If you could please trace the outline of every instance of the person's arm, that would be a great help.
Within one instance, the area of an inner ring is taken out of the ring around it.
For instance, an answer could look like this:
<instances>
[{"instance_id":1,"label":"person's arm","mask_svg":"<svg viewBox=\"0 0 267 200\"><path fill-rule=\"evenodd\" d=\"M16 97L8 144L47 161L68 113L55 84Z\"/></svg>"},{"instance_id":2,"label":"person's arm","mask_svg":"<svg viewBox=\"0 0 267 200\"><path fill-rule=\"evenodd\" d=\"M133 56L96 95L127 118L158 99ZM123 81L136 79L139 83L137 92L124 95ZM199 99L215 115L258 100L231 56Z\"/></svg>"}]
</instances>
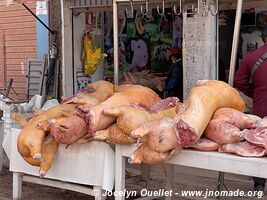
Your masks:
<instances>
[{"instance_id":1,"label":"person's arm","mask_svg":"<svg viewBox=\"0 0 267 200\"><path fill-rule=\"evenodd\" d=\"M236 73L235 77L234 86L239 90L249 97L253 98L252 97L253 93L252 90L252 86L253 85L249 84L250 76L250 71L248 66L248 62L247 59L244 59L241 63Z\"/></svg>"},{"instance_id":2,"label":"person's arm","mask_svg":"<svg viewBox=\"0 0 267 200\"><path fill-rule=\"evenodd\" d=\"M179 62L180 63L176 63L174 64L178 66L174 66L173 70L172 71L172 75L171 73L170 79L169 79L165 82L164 89L167 91L172 90L175 86L180 81L182 73L181 70L181 63Z\"/></svg>"}]
</instances>

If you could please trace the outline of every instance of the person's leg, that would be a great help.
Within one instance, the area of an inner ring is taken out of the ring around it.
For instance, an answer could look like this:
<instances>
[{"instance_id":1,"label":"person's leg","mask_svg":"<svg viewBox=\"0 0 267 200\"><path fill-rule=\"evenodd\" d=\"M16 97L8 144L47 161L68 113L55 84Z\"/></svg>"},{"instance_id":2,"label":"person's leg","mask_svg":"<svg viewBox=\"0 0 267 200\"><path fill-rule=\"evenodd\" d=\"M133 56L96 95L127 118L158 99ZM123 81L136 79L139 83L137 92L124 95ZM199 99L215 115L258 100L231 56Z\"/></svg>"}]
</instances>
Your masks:
<instances>
[{"instance_id":1,"label":"person's leg","mask_svg":"<svg viewBox=\"0 0 267 200\"><path fill-rule=\"evenodd\" d=\"M265 182L267 181L263 178L253 177L254 185L254 190L257 191L263 191L265 187Z\"/></svg>"}]
</instances>

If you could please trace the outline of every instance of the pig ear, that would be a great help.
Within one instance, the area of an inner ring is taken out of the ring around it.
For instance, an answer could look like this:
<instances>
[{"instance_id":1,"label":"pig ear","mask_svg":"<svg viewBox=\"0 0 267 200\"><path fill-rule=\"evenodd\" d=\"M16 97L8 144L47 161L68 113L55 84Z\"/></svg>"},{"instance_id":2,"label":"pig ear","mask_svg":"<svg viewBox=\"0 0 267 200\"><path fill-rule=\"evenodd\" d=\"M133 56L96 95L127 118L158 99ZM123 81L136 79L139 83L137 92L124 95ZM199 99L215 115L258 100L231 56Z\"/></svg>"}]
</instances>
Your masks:
<instances>
[{"instance_id":1,"label":"pig ear","mask_svg":"<svg viewBox=\"0 0 267 200\"><path fill-rule=\"evenodd\" d=\"M131 49L134 51L136 45L136 41L134 40L132 40L131 43Z\"/></svg>"}]
</instances>

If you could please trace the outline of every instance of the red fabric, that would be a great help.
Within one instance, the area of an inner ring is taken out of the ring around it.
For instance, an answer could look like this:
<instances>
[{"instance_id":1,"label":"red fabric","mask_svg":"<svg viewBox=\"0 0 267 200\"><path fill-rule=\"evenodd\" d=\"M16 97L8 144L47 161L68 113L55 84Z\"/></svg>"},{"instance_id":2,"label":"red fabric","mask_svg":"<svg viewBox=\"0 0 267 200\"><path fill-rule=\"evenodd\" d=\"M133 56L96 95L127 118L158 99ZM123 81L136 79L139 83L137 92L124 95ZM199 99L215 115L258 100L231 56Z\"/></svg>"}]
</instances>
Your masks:
<instances>
[{"instance_id":1,"label":"red fabric","mask_svg":"<svg viewBox=\"0 0 267 200\"><path fill-rule=\"evenodd\" d=\"M171 48L170 51L170 55L174 55L177 54L182 53L182 49L180 48Z\"/></svg>"},{"instance_id":2,"label":"red fabric","mask_svg":"<svg viewBox=\"0 0 267 200\"><path fill-rule=\"evenodd\" d=\"M267 61L264 62L258 69L255 73L252 80L252 85L249 85L250 75L252 69L255 64L260 57L266 52L267 52L267 44L264 45L264 46L247 55L242 62L239 67L236 73L235 78L235 87L241 91L248 96L253 98L253 114L259 116L259 117L263 117L267 116Z\"/></svg>"}]
</instances>

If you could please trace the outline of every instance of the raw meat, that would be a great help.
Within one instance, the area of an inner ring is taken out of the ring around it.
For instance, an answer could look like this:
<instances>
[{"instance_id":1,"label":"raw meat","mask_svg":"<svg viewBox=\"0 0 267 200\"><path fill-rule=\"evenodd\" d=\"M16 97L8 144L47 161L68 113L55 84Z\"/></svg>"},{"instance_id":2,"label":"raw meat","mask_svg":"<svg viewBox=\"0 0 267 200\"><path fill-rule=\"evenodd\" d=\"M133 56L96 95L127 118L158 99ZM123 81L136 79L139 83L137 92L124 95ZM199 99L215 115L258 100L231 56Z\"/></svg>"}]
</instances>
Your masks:
<instances>
[{"instance_id":1,"label":"raw meat","mask_svg":"<svg viewBox=\"0 0 267 200\"><path fill-rule=\"evenodd\" d=\"M88 84L88 88L91 90L93 90L93 92L89 93L89 91L85 90L80 91L75 95L71 97L64 99L63 102L64 104L69 103L75 103L83 105L84 108L92 106L104 101L114 93L114 87L112 83L105 81L101 80L93 83Z\"/></svg>"},{"instance_id":2,"label":"raw meat","mask_svg":"<svg viewBox=\"0 0 267 200\"><path fill-rule=\"evenodd\" d=\"M249 142L258 146L263 147L267 150L267 126L265 127L260 127L253 130L245 130L243 131L245 136L245 139Z\"/></svg>"},{"instance_id":3,"label":"raw meat","mask_svg":"<svg viewBox=\"0 0 267 200\"><path fill-rule=\"evenodd\" d=\"M148 72L150 71L144 71L140 72L130 73L124 74L125 78L125 83L136 84L144 86L150 88L154 90L163 91L163 89L161 86L164 82L166 78L167 77L158 77L150 73Z\"/></svg>"},{"instance_id":4,"label":"raw meat","mask_svg":"<svg viewBox=\"0 0 267 200\"><path fill-rule=\"evenodd\" d=\"M224 107L228 107L233 108L242 112L244 111L245 106L244 102L237 91L226 83L221 81L213 80L202 80L197 82L197 86L191 89L187 99L178 113L175 118L173 127L175 131L178 138L180 138L183 146L189 146L197 142L203 133L209 122L213 114L216 109Z\"/></svg>"},{"instance_id":5,"label":"raw meat","mask_svg":"<svg viewBox=\"0 0 267 200\"><path fill-rule=\"evenodd\" d=\"M150 149L150 148L145 145L141 144L133 154L128 160L129 163L134 164L141 164L142 162L148 164L158 164L163 163L171 157L169 156L171 156L169 152L167 153L159 153Z\"/></svg>"},{"instance_id":6,"label":"raw meat","mask_svg":"<svg viewBox=\"0 0 267 200\"><path fill-rule=\"evenodd\" d=\"M116 117L117 121L117 125L122 131L128 135L135 129L147 122L150 121L163 118L166 117L174 118L175 114L176 114L175 109L175 107L170 109L164 110L157 112L152 112L129 105L124 105L126 106L122 106L111 108L109 108L104 110L104 114L109 116Z\"/></svg>"},{"instance_id":7,"label":"raw meat","mask_svg":"<svg viewBox=\"0 0 267 200\"><path fill-rule=\"evenodd\" d=\"M162 120L156 120L146 123L131 133L131 137L138 139L138 143L141 143L138 149L134 152L129 161L131 163L138 164L142 162L149 164L153 164L162 163L169 159L176 153L182 149L180 142L177 138L172 127L173 120L169 118L166 118Z\"/></svg>"},{"instance_id":8,"label":"raw meat","mask_svg":"<svg viewBox=\"0 0 267 200\"><path fill-rule=\"evenodd\" d=\"M219 152L226 153L230 153L235 154L246 157L261 157L265 155L265 149L261 147L257 146L246 141L241 141L243 142L237 142L235 143L222 145L218 150Z\"/></svg>"},{"instance_id":9,"label":"raw meat","mask_svg":"<svg viewBox=\"0 0 267 200\"><path fill-rule=\"evenodd\" d=\"M151 106L160 100L159 96L153 91L148 88L141 86L136 85L130 87L126 89L121 92L114 93L112 96L100 104L86 110L83 111L87 114L85 114L85 121L88 123L89 127L88 131L89 133L93 133L96 131L102 130L107 128L115 122L116 118L111 116L105 115L104 115L103 111L109 108L115 107L123 105L127 105L133 103L139 103L149 107Z\"/></svg>"},{"instance_id":10,"label":"raw meat","mask_svg":"<svg viewBox=\"0 0 267 200\"><path fill-rule=\"evenodd\" d=\"M107 129L103 130L97 131L92 138L89 138L90 141L103 141L115 144L132 144L136 142L136 139L133 138L126 134L119 128L118 128L117 124L113 124L112 126Z\"/></svg>"},{"instance_id":11,"label":"raw meat","mask_svg":"<svg viewBox=\"0 0 267 200\"><path fill-rule=\"evenodd\" d=\"M46 159L42 160L45 154L48 155L52 154L56 151L57 147L56 143L52 142L50 147L46 149L42 148L44 142L45 136L45 131L37 127L40 122L46 121L50 119L60 117L63 110L66 110L70 112L74 112L76 105L77 104L67 104L65 105L59 105L52 108L43 113L38 116L35 117L31 120L29 122L21 131L18 137L17 143L17 147L19 152L21 155L29 164L36 165L40 162L37 161L42 159L41 165L45 165L45 162L48 162L52 164L53 156L49 156L50 161Z\"/></svg>"},{"instance_id":12,"label":"raw meat","mask_svg":"<svg viewBox=\"0 0 267 200\"><path fill-rule=\"evenodd\" d=\"M221 108L216 110L204 133L205 137L206 137L217 143L221 144L225 144L232 143L244 140L244 134L241 130L247 129L256 128L256 122L243 113L234 109L228 108Z\"/></svg>"},{"instance_id":13,"label":"raw meat","mask_svg":"<svg viewBox=\"0 0 267 200\"><path fill-rule=\"evenodd\" d=\"M260 128L261 127L263 127L267 126L267 117L264 117L259 123Z\"/></svg>"},{"instance_id":14,"label":"raw meat","mask_svg":"<svg viewBox=\"0 0 267 200\"><path fill-rule=\"evenodd\" d=\"M17 113L11 113L10 118L16 121L20 126L20 128L24 128L27 124L33 117L34 116L30 114L28 115Z\"/></svg>"},{"instance_id":15,"label":"raw meat","mask_svg":"<svg viewBox=\"0 0 267 200\"><path fill-rule=\"evenodd\" d=\"M50 132L50 133L54 138L56 142L63 144L72 144L79 140L82 137L87 134L88 126L85 122L84 119L76 115L70 115L72 116L61 117L57 119L53 119L46 121L44 125L40 124L40 128L41 127L45 130ZM44 128L45 125L48 126Z\"/></svg>"},{"instance_id":16,"label":"raw meat","mask_svg":"<svg viewBox=\"0 0 267 200\"><path fill-rule=\"evenodd\" d=\"M187 148L192 148L196 150L203 151L217 151L220 146L218 143L214 142L213 141L208 139L204 137L201 137L194 145L186 147Z\"/></svg>"}]
</instances>

